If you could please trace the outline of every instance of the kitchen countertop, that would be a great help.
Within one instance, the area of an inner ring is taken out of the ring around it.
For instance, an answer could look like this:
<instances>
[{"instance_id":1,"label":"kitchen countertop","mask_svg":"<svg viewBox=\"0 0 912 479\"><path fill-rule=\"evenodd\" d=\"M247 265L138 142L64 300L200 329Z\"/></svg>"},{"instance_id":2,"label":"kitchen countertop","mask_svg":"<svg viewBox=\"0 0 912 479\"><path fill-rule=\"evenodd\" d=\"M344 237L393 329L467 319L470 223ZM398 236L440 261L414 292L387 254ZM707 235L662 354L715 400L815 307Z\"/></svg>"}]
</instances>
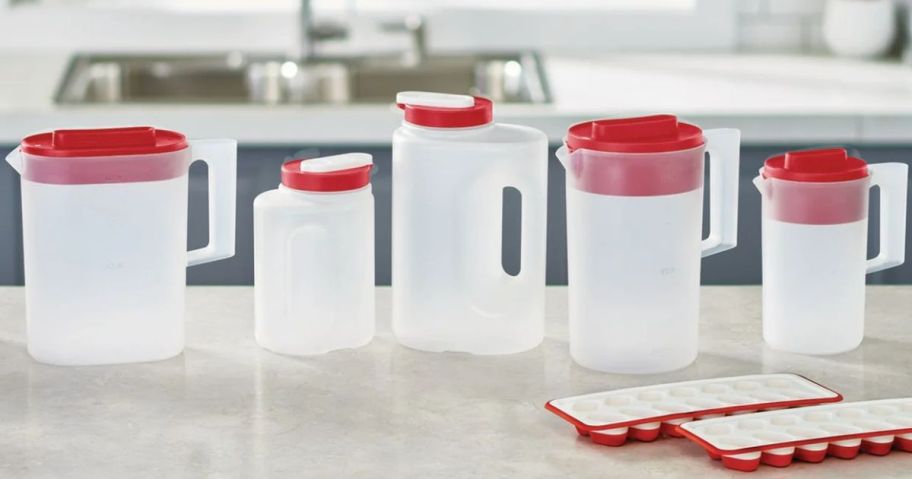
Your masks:
<instances>
[{"instance_id":1,"label":"kitchen countertop","mask_svg":"<svg viewBox=\"0 0 912 479\"><path fill-rule=\"evenodd\" d=\"M7 477L419 477L745 477L709 459L702 449L686 440L662 439L650 444L632 442L621 448L598 446L578 437L570 426L542 408L548 399L608 389L711 377L786 371L804 374L843 393L847 401L912 395L910 368L912 286L869 286L866 340L856 351L835 356L809 357L765 350L760 337L760 287L703 287L701 354L693 365L677 372L647 376L626 376L597 373L575 366L567 352L566 288L547 288L547 337L540 347L522 354L497 357L425 353L395 345L389 329L390 289L378 288L378 337L366 347L307 359L282 356L259 349L252 338L253 289L249 287L189 287L188 295L187 348L182 356L155 363L100 367L54 367L36 363L25 353L24 289L0 287L0 476ZM819 464L796 463L783 471L762 465L763 477L910 477L912 454L894 452L884 458L863 454L851 462L830 458Z\"/></svg>"},{"instance_id":2,"label":"kitchen countertop","mask_svg":"<svg viewBox=\"0 0 912 479\"><path fill-rule=\"evenodd\" d=\"M912 67L896 62L873 62L821 56L738 54L601 54L584 57L544 55L545 67L555 102L550 105L501 105L495 110L499 121L525 124L542 129L554 143L560 141L568 125L585 119L662 112L675 113L706 128L721 127L741 128L744 144L846 143L909 144L912 130ZM353 144L387 144L401 117L391 105L346 106L166 105L59 106L51 100L70 58L66 53L0 52L0 144L15 144L26 134L54 128L149 124L180 130L193 137L231 137L250 145Z\"/></svg>"}]
</instances>

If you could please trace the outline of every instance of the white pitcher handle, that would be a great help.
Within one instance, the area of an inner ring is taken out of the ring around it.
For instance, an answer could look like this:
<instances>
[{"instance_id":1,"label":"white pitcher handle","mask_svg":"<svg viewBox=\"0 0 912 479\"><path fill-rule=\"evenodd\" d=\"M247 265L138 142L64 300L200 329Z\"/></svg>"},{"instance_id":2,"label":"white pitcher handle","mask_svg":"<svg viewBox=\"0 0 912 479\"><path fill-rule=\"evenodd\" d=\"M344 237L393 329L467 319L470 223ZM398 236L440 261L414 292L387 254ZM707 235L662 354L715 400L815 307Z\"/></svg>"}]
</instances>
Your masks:
<instances>
[{"instance_id":1,"label":"white pitcher handle","mask_svg":"<svg viewBox=\"0 0 912 479\"><path fill-rule=\"evenodd\" d=\"M868 166L871 180L870 186L879 186L880 209L879 254L867 261L866 274L868 274L901 265L904 261L905 251L906 209L908 178L908 165L901 163L881 163Z\"/></svg>"},{"instance_id":2,"label":"white pitcher handle","mask_svg":"<svg viewBox=\"0 0 912 479\"><path fill-rule=\"evenodd\" d=\"M706 257L735 247L737 243L738 198L740 151L740 131L736 129L711 129L703 132L706 143L706 149L710 156L709 195L709 235L702 242L702 256Z\"/></svg>"},{"instance_id":3,"label":"white pitcher handle","mask_svg":"<svg viewBox=\"0 0 912 479\"><path fill-rule=\"evenodd\" d=\"M228 139L214 139L212 140L195 140L190 142L192 161L202 160L208 165L208 208L209 242L205 247L189 251L187 257L188 267L231 257L235 252L236 188L237 154L237 141Z\"/></svg>"}]
</instances>

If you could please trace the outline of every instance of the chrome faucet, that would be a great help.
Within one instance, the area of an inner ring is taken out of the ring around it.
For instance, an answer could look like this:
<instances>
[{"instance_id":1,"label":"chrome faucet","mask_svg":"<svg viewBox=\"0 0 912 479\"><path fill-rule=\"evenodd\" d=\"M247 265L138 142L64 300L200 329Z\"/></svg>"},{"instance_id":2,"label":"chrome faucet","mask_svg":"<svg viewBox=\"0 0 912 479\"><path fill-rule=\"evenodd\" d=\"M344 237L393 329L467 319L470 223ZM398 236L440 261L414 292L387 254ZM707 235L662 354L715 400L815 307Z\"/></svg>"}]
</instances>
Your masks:
<instances>
[{"instance_id":1,"label":"chrome faucet","mask_svg":"<svg viewBox=\"0 0 912 479\"><path fill-rule=\"evenodd\" d=\"M313 11L311 5L311 0L301 0L299 13L298 50L295 54L297 60L302 63L316 56L316 43L324 40L341 39L347 38L348 34L348 29L345 25L330 22L316 23L313 19Z\"/></svg>"},{"instance_id":2,"label":"chrome faucet","mask_svg":"<svg viewBox=\"0 0 912 479\"><path fill-rule=\"evenodd\" d=\"M382 24L382 30L389 32L402 32L410 34L410 47L402 54L402 62L404 66L416 66L422 63L427 56L426 25L425 19L419 15L408 15L403 20L396 22L391 22Z\"/></svg>"}]
</instances>

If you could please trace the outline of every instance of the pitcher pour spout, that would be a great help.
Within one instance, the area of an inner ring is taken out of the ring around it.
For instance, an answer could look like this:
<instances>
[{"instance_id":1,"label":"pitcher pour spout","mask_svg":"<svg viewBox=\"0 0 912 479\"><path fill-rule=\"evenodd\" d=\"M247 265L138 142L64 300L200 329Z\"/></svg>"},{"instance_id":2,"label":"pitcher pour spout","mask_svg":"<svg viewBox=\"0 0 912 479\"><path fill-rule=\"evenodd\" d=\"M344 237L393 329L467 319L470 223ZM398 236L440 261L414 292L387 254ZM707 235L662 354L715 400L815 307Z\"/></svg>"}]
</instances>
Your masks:
<instances>
[{"instance_id":1,"label":"pitcher pour spout","mask_svg":"<svg viewBox=\"0 0 912 479\"><path fill-rule=\"evenodd\" d=\"M766 193L766 187L765 189L766 184L762 174L757 176L753 179L753 183L757 189L761 194L762 195Z\"/></svg>"},{"instance_id":2,"label":"pitcher pour spout","mask_svg":"<svg viewBox=\"0 0 912 479\"><path fill-rule=\"evenodd\" d=\"M22 175L23 169L23 157L20 148L17 147L6 156L6 160L15 170L18 174Z\"/></svg>"},{"instance_id":3,"label":"pitcher pour spout","mask_svg":"<svg viewBox=\"0 0 912 479\"><path fill-rule=\"evenodd\" d=\"M555 153L555 155L561 164L567 172L572 171L570 167L570 154L568 150L566 145L560 146Z\"/></svg>"}]
</instances>

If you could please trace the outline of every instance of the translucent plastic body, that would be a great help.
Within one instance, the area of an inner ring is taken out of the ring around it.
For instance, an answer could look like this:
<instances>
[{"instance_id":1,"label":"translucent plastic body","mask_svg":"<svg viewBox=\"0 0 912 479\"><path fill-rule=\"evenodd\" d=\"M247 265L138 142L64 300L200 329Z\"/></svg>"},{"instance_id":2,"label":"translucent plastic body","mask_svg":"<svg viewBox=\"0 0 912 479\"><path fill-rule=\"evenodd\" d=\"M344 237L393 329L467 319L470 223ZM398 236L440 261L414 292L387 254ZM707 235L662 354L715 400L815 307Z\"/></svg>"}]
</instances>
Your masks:
<instances>
[{"instance_id":1,"label":"translucent plastic body","mask_svg":"<svg viewBox=\"0 0 912 479\"><path fill-rule=\"evenodd\" d=\"M49 185L22 180L24 256L29 353L37 360L55 364L94 364L165 359L182 351L186 264L187 179L185 175L176 179L154 182L95 185Z\"/></svg>"},{"instance_id":2,"label":"translucent plastic body","mask_svg":"<svg viewBox=\"0 0 912 479\"><path fill-rule=\"evenodd\" d=\"M763 333L765 341L774 348L811 354L835 353L855 349L863 339L865 299L865 280L867 237L867 219L848 223L829 225L808 225L783 222L764 216L762 227L763 255Z\"/></svg>"},{"instance_id":3,"label":"translucent plastic body","mask_svg":"<svg viewBox=\"0 0 912 479\"><path fill-rule=\"evenodd\" d=\"M396 132L393 139L392 258L393 306L393 330L400 343L413 348L432 351L459 351L480 354L503 354L523 351L537 346L543 339L544 317L545 255L547 172L547 141L545 135L531 128L496 124L473 128L453 129L424 128L405 123ZM502 201L505 187L515 187L522 195L521 258L520 272L514 277L504 271L502 264Z\"/></svg>"},{"instance_id":4,"label":"translucent plastic body","mask_svg":"<svg viewBox=\"0 0 912 479\"><path fill-rule=\"evenodd\" d=\"M572 356L579 364L592 369L619 372L649 372L676 369L687 365L696 358L698 343L699 289L701 254L702 188L674 195L635 197L597 195L568 187L567 200L570 351Z\"/></svg>"},{"instance_id":5,"label":"translucent plastic body","mask_svg":"<svg viewBox=\"0 0 912 479\"><path fill-rule=\"evenodd\" d=\"M703 147L673 152L629 154L580 150L570 153L562 149L558 154L567 169L567 214L570 353L576 362L587 368L617 373L653 373L685 367L696 358L698 350L699 290L701 257L734 247L736 240L738 133L732 129L705 133L711 156L711 234L706 240L701 239L703 200ZM619 181L618 176L625 176L649 182L637 185L635 181ZM647 174L651 169L670 175L665 177Z\"/></svg>"},{"instance_id":6,"label":"translucent plastic body","mask_svg":"<svg viewBox=\"0 0 912 479\"><path fill-rule=\"evenodd\" d=\"M904 257L906 187L907 167L901 164L869 165L870 177L856 180L836 182L800 182L757 177L755 183L763 194L762 246L763 252L763 332L765 341L773 348L807 354L832 354L855 349L863 340L865 301L865 274L901 264ZM881 234L880 255L870 260L866 259L869 187L873 184L881 185Z\"/></svg>"},{"instance_id":7,"label":"translucent plastic body","mask_svg":"<svg viewBox=\"0 0 912 479\"><path fill-rule=\"evenodd\" d=\"M255 294L256 341L263 347L282 354L305 355L319 354L338 349L362 346L371 340L375 331L374 299L374 201L370 185L357 190L336 192L308 192L283 187L260 194L254 202Z\"/></svg>"},{"instance_id":8,"label":"translucent plastic body","mask_svg":"<svg viewBox=\"0 0 912 479\"><path fill-rule=\"evenodd\" d=\"M50 184L21 179L28 352L38 361L63 365L107 364L159 360L179 354L183 347L184 291L187 264L198 264L231 256L234 252L235 142L228 140L194 142L191 149L159 154L173 156L184 164L182 175L167 180L96 184ZM191 159L205 159L210 165L210 245L187 253L187 169ZM20 172L28 170L28 163L36 158L15 152L7 159ZM90 165L92 158L66 158L58 161L83 161Z\"/></svg>"}]
</instances>

